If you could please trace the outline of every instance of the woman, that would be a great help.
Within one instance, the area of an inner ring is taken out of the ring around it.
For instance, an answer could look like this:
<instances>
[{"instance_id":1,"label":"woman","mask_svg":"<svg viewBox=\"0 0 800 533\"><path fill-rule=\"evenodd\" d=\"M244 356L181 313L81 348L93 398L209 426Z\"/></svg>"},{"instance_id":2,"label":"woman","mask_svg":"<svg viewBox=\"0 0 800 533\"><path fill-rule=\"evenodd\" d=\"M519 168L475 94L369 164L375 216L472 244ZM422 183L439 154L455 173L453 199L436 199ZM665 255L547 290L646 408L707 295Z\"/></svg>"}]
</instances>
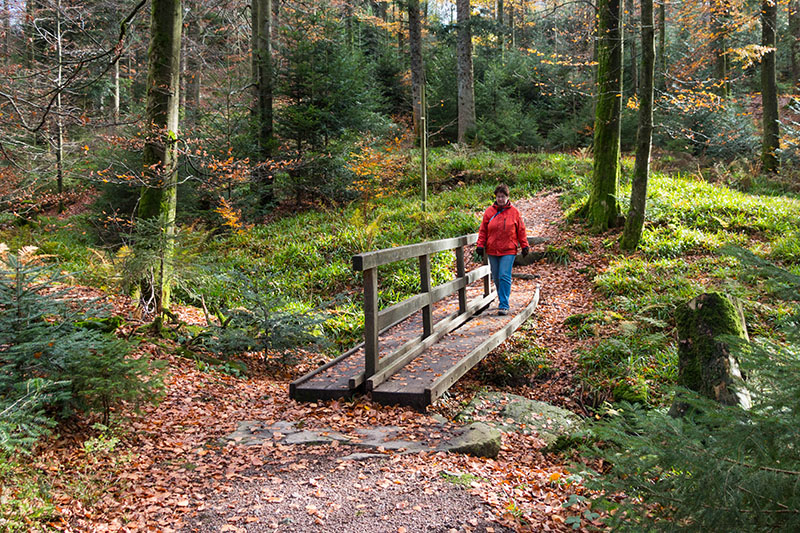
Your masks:
<instances>
[{"instance_id":1,"label":"woman","mask_svg":"<svg viewBox=\"0 0 800 533\"><path fill-rule=\"evenodd\" d=\"M519 212L509 201L509 189L507 185L501 184L496 187L494 192L496 199L495 203L486 210L480 226L476 252L480 257L487 253L492 276L499 298L498 315L508 315L512 276L512 269L517 250L517 244L521 247L523 256L527 255L529 250L525 227Z\"/></svg>"}]
</instances>

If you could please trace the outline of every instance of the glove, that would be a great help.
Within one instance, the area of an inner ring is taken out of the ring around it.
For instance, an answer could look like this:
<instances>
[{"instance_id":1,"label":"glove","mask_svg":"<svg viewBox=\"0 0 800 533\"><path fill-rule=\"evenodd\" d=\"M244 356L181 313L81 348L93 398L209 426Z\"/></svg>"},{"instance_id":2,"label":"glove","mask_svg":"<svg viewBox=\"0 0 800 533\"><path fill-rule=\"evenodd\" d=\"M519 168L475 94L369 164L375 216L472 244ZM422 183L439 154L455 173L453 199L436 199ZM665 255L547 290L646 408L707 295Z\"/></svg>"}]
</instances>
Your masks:
<instances>
[{"instance_id":1,"label":"glove","mask_svg":"<svg viewBox=\"0 0 800 533\"><path fill-rule=\"evenodd\" d=\"M521 253L523 257L527 256L529 254L530 250L530 248L526 246L527 247L523 247Z\"/></svg>"},{"instance_id":2,"label":"glove","mask_svg":"<svg viewBox=\"0 0 800 533\"><path fill-rule=\"evenodd\" d=\"M477 247L476 250L476 254L480 257L482 258L483 257L485 252L484 247Z\"/></svg>"}]
</instances>

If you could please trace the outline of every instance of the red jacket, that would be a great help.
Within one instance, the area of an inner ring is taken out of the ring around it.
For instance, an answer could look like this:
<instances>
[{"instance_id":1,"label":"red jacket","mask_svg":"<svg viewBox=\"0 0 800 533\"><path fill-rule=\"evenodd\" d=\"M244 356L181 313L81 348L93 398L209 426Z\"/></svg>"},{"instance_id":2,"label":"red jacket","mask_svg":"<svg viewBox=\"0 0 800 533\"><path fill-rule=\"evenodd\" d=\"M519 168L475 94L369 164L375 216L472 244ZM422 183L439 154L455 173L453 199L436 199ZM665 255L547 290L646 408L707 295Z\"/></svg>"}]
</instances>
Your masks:
<instances>
[{"instance_id":1,"label":"red jacket","mask_svg":"<svg viewBox=\"0 0 800 533\"><path fill-rule=\"evenodd\" d=\"M508 202L501 208L495 203L485 211L480 227L477 246L485 248L486 254L496 256L517 254L517 243L521 247L527 247L528 243L524 223L518 210Z\"/></svg>"}]
</instances>

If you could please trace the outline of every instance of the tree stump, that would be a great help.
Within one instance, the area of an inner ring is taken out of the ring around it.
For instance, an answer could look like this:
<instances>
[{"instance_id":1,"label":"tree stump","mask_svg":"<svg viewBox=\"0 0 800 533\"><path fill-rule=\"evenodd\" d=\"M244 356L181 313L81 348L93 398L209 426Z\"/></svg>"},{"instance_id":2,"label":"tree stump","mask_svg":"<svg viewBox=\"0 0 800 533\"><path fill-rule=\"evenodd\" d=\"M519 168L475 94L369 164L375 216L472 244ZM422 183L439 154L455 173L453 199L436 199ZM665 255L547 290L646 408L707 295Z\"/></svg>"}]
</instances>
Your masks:
<instances>
[{"instance_id":1,"label":"tree stump","mask_svg":"<svg viewBox=\"0 0 800 533\"><path fill-rule=\"evenodd\" d=\"M732 355L730 343L720 337L727 335L749 340L740 303L720 293L704 293L680 306L676 311L678 335L679 368L678 381L679 385L699 393L724 405L736 405L748 410L752 402L743 380L736 358ZM681 416L686 412L688 405L676 398L670 410L670 416Z\"/></svg>"}]
</instances>

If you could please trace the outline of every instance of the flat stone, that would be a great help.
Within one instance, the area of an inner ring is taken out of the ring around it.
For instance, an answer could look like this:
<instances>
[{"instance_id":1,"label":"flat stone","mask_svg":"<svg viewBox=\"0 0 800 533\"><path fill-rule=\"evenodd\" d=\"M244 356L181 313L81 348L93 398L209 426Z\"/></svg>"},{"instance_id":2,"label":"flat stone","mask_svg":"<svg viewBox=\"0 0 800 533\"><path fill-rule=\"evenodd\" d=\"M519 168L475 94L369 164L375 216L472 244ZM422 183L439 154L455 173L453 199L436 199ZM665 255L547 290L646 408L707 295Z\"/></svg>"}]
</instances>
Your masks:
<instances>
[{"instance_id":1,"label":"flat stone","mask_svg":"<svg viewBox=\"0 0 800 533\"><path fill-rule=\"evenodd\" d=\"M499 453L501 445L501 432L482 422L475 422L466 427L453 439L440 445L439 449L455 453L461 453L481 457L495 458Z\"/></svg>"},{"instance_id":2,"label":"flat stone","mask_svg":"<svg viewBox=\"0 0 800 533\"><path fill-rule=\"evenodd\" d=\"M546 449L556 448L581 427L581 419L571 411L539 401L528 399L518 395L496 392L483 392L478 394L458 416L458 420L467 421L479 419L503 431L515 431L523 433L534 433L546 443Z\"/></svg>"}]
</instances>

